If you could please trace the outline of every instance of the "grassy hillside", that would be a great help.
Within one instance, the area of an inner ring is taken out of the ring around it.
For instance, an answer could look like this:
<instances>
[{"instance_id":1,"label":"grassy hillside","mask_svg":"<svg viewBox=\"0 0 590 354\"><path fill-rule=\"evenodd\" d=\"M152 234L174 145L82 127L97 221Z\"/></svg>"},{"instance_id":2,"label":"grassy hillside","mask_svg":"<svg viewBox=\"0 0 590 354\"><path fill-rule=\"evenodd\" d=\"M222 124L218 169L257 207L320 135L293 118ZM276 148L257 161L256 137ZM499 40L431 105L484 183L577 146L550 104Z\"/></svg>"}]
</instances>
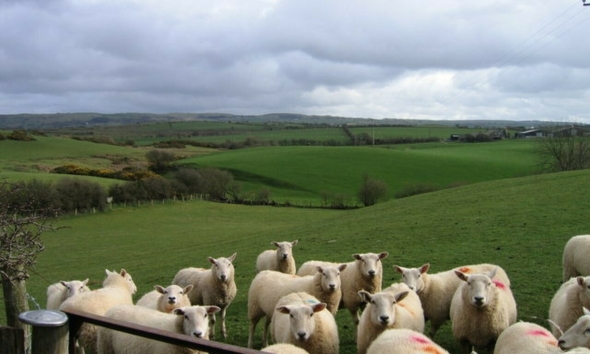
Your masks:
<instances>
[{"instance_id":1,"label":"grassy hillside","mask_svg":"<svg viewBox=\"0 0 590 354\"><path fill-rule=\"evenodd\" d=\"M70 227L44 236L46 249L39 258L37 269L28 283L31 296L44 304L46 286L61 279L83 279L90 276L92 289L98 287L104 276L104 269L126 268L133 276L139 288L136 300L156 284L167 285L179 269L190 266L208 267L207 257L228 256L237 251L236 265L238 296L228 311L228 342L244 346L247 341L247 289L254 275L255 259L259 252L270 247L271 241L300 239L294 250L298 265L307 260L321 259L345 262L352 260L351 253L388 251L390 255L384 261L384 285L401 279L391 268L395 264L413 268L430 261L432 273L460 265L487 262L500 264L510 276L519 311L518 319L547 325L546 319L550 299L561 283L561 252L566 241L573 235L588 233L590 222L587 213L590 196L590 170L490 181L392 201L367 208L345 211L260 207L208 203L197 201L117 209L101 214L65 218L58 223ZM341 340L341 353L356 353L349 313L341 310L337 316ZM439 332L435 340L452 353L459 352L448 323ZM260 344L261 331L259 326L255 343Z\"/></svg>"},{"instance_id":2,"label":"grassy hillside","mask_svg":"<svg viewBox=\"0 0 590 354\"><path fill-rule=\"evenodd\" d=\"M226 151L185 159L179 163L197 166L209 166L230 170L247 191L267 188L271 191L273 199L281 202L286 199L300 201L312 200L316 203L321 192L340 193L354 199L364 174L368 174L373 178L385 181L389 186L392 194L410 184L421 183L433 184L441 187L457 183L471 183L526 175L531 173L535 166L534 144L530 141L518 140L507 140L498 142L481 144L443 143L432 144L398 145L389 148L355 147L266 147Z\"/></svg>"}]
</instances>

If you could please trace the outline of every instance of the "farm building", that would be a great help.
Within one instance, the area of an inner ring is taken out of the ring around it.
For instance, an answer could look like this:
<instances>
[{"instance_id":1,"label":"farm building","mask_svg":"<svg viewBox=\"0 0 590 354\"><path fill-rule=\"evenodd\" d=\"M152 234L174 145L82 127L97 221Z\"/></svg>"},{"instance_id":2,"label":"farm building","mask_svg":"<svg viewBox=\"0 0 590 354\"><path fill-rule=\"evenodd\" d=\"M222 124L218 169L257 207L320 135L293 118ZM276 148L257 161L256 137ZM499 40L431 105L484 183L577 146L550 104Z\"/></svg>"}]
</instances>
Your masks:
<instances>
[{"instance_id":1,"label":"farm building","mask_svg":"<svg viewBox=\"0 0 590 354\"><path fill-rule=\"evenodd\" d=\"M584 127L581 127L573 125L572 126L556 129L549 133L548 136L552 137L553 136L582 136L587 134L588 133L585 129Z\"/></svg>"},{"instance_id":2,"label":"farm building","mask_svg":"<svg viewBox=\"0 0 590 354\"><path fill-rule=\"evenodd\" d=\"M547 136L547 132L543 130L537 129L529 129L531 130L527 130L515 133L517 139L518 138L535 138Z\"/></svg>"}]
</instances>

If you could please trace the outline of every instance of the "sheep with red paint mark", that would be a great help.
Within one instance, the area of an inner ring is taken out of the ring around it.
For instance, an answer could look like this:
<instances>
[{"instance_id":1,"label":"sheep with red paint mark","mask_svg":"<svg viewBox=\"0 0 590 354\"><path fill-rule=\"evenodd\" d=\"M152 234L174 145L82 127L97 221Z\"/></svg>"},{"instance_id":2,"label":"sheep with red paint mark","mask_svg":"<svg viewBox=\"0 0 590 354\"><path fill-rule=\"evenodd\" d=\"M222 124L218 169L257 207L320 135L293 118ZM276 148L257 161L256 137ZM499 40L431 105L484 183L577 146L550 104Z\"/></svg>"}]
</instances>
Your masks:
<instances>
[{"instance_id":1,"label":"sheep with red paint mark","mask_svg":"<svg viewBox=\"0 0 590 354\"><path fill-rule=\"evenodd\" d=\"M482 347L493 348L497 339L504 330L516 322L517 312L516 302L510 288L503 284L497 284L493 279L497 270L488 273L466 274L456 269L455 273L463 282L456 291L451 302L450 313L453 336L461 346L463 353L471 353L472 347Z\"/></svg>"},{"instance_id":2,"label":"sheep with red paint mark","mask_svg":"<svg viewBox=\"0 0 590 354\"><path fill-rule=\"evenodd\" d=\"M434 342L423 334L409 329L388 329L378 336L369 347L366 354L449 354L449 352Z\"/></svg>"},{"instance_id":3,"label":"sheep with red paint mark","mask_svg":"<svg viewBox=\"0 0 590 354\"><path fill-rule=\"evenodd\" d=\"M538 324L527 322L517 322L503 331L498 337L493 354L526 354L530 353L541 354L551 354L562 353L558 346L558 342L551 332Z\"/></svg>"},{"instance_id":4,"label":"sheep with red paint mark","mask_svg":"<svg viewBox=\"0 0 590 354\"><path fill-rule=\"evenodd\" d=\"M586 277L581 277L573 278L561 285L560 289L556 292L551 301L549 309L549 318L552 332L555 337L559 337L563 333L573 326L580 317L584 315L583 308L590 308L590 276Z\"/></svg>"},{"instance_id":5,"label":"sheep with red paint mark","mask_svg":"<svg viewBox=\"0 0 590 354\"><path fill-rule=\"evenodd\" d=\"M452 298L455 292L462 282L455 274L454 270L458 270L466 274L481 273L487 272L497 269L494 279L498 286L503 285L510 286L510 281L505 271L497 265L488 263L461 266L451 270L429 274L430 264L427 263L418 268L407 268L395 265L393 269L402 275L402 282L406 284L414 291L418 294L423 308L426 320L430 322L430 337L433 339L437 331L450 317L450 307Z\"/></svg>"}]
</instances>

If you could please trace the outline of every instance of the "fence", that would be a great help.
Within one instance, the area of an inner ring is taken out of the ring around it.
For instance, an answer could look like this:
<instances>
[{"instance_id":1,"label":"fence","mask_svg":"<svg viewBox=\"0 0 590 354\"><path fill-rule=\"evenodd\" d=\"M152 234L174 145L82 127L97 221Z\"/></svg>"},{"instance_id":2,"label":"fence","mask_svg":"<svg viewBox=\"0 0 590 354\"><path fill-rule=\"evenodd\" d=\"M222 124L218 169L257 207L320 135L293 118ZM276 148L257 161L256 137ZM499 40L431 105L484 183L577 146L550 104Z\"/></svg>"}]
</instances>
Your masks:
<instances>
[{"instance_id":1,"label":"fence","mask_svg":"<svg viewBox=\"0 0 590 354\"><path fill-rule=\"evenodd\" d=\"M64 327L68 325L69 336L67 344L67 352L71 354L76 354L76 338L81 327L85 323L93 324L99 326L159 341L181 346L192 349L205 351L211 354L251 354L264 353L260 351L223 343L196 338L185 335L127 322L115 320L109 318L80 311L69 310L64 312L67 316L67 323L60 328L56 327L56 332L62 332ZM44 347L43 353L58 353L62 352L61 348L65 347L64 339L67 335L56 335L48 332L45 326L41 325L33 328L33 351L38 352L35 348L35 343L43 343L42 345L37 344L37 347ZM36 331L39 329L43 329L43 331ZM48 348L48 346L53 346L53 348ZM35 338L40 336L44 338ZM49 342L55 342L50 345Z\"/></svg>"}]
</instances>

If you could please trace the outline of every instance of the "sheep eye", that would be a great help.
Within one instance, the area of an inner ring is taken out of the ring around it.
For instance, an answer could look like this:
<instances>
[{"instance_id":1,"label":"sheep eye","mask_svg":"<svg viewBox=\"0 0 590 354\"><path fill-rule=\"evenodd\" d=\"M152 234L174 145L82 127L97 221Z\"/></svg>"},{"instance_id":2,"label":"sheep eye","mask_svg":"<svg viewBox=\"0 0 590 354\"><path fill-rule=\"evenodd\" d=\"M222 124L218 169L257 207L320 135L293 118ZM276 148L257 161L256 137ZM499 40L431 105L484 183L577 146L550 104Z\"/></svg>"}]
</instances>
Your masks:
<instances>
[{"instance_id":1,"label":"sheep eye","mask_svg":"<svg viewBox=\"0 0 590 354\"><path fill-rule=\"evenodd\" d=\"M180 291L180 295L183 295L185 293L182 291Z\"/></svg>"},{"instance_id":2,"label":"sheep eye","mask_svg":"<svg viewBox=\"0 0 590 354\"><path fill-rule=\"evenodd\" d=\"M293 318L293 316L294 315L290 314L290 317Z\"/></svg>"},{"instance_id":3,"label":"sheep eye","mask_svg":"<svg viewBox=\"0 0 590 354\"><path fill-rule=\"evenodd\" d=\"M310 317L313 317L313 313L312 314L311 312Z\"/></svg>"},{"instance_id":4,"label":"sheep eye","mask_svg":"<svg viewBox=\"0 0 590 354\"><path fill-rule=\"evenodd\" d=\"M189 319L187 315L184 315L184 317L187 321Z\"/></svg>"},{"instance_id":5,"label":"sheep eye","mask_svg":"<svg viewBox=\"0 0 590 354\"><path fill-rule=\"evenodd\" d=\"M208 316L208 314L204 314L204 317L207 318Z\"/></svg>"}]
</instances>

